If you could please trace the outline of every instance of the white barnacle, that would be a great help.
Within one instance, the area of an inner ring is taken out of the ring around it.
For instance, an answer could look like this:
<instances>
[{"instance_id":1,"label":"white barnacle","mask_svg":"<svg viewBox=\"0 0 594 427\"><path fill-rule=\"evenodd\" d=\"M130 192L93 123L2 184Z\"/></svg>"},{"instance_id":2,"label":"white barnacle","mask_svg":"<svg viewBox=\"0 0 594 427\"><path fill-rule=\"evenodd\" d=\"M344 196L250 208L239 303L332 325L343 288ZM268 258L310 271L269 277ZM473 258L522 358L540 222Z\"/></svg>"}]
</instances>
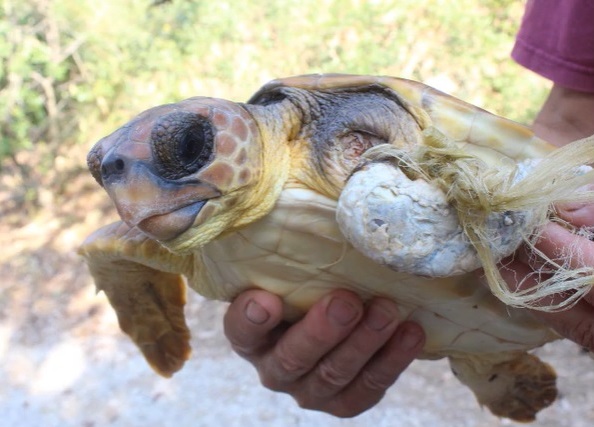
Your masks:
<instances>
[{"instance_id":1,"label":"white barnacle","mask_svg":"<svg viewBox=\"0 0 594 427\"><path fill-rule=\"evenodd\" d=\"M503 217L503 224L506 226L510 226L514 224L514 221L512 217L509 213L510 212L504 212Z\"/></svg>"}]
</instances>

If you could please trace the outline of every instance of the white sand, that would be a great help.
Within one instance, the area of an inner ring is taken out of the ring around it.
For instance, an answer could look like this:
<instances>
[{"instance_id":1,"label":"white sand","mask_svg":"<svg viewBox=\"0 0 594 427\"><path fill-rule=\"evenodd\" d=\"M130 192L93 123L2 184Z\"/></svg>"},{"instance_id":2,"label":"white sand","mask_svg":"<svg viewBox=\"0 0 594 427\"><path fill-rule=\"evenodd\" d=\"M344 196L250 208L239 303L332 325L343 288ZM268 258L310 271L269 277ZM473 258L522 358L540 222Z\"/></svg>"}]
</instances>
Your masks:
<instances>
[{"instance_id":1,"label":"white sand","mask_svg":"<svg viewBox=\"0 0 594 427\"><path fill-rule=\"evenodd\" d=\"M300 409L288 396L268 391L259 384L257 375L250 365L232 353L222 334L221 318L226 306L192 297L188 309L193 337L194 355L182 372L170 380L159 378L150 370L133 345L119 333L115 317L106 305L102 295L94 297L90 285L81 301L100 301L99 309L89 315L89 322L75 322L68 328L41 322L33 334L30 329L17 330L8 315L0 320L0 425L25 427L174 426L278 427L303 426L345 427L430 426L480 427L516 425L510 421L500 420L479 408L469 390L457 383L444 361L432 362L418 361L406 372L378 406L354 419L338 419L324 414ZM586 427L594 424L594 362L571 343L559 342L537 351L542 357L554 364L559 374L560 397L552 407L542 412L534 426L561 426Z\"/></svg>"}]
</instances>

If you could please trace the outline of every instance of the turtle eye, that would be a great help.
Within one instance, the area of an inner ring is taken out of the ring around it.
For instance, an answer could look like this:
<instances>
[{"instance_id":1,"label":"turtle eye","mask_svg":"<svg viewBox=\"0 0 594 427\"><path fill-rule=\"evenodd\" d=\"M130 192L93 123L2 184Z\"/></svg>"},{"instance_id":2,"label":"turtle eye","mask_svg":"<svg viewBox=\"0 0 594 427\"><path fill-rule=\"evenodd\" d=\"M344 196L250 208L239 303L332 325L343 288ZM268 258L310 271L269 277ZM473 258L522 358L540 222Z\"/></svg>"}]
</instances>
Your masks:
<instances>
[{"instance_id":1,"label":"turtle eye","mask_svg":"<svg viewBox=\"0 0 594 427\"><path fill-rule=\"evenodd\" d=\"M206 146L208 141L212 139L209 130L211 130L206 128L201 124L194 124L194 126L190 127L182 136L178 138L177 145L177 157L181 165L187 168L191 168L196 161L199 160Z\"/></svg>"},{"instance_id":2,"label":"turtle eye","mask_svg":"<svg viewBox=\"0 0 594 427\"><path fill-rule=\"evenodd\" d=\"M174 112L160 119L155 126L152 132L153 151L157 159L157 166L162 176L171 179L178 179L194 173L207 164L211 157L214 143L214 134L213 127L207 119L194 113L182 112Z\"/></svg>"}]
</instances>

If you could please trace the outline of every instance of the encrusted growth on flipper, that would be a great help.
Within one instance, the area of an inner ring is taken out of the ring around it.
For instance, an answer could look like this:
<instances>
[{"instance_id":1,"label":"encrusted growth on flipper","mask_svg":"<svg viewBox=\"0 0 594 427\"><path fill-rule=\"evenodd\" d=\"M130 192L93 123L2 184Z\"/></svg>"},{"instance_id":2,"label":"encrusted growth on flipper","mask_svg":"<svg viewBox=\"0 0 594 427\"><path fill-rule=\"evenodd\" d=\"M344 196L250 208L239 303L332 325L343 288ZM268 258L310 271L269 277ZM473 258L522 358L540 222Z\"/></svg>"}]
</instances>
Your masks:
<instances>
[{"instance_id":1,"label":"encrusted growth on flipper","mask_svg":"<svg viewBox=\"0 0 594 427\"><path fill-rule=\"evenodd\" d=\"M399 272L431 277L448 277L473 271L481 267L481 260L461 225L456 210L448 200L446 193L436 186L422 179L410 179L401 169L384 162L372 162L353 175L347 184L339 200L337 211L337 221L343 233L356 248L378 263L387 265ZM522 212L494 212L487 216L484 227L489 237L489 249L498 260L510 254L522 243L522 235L530 226L529 215Z\"/></svg>"},{"instance_id":2,"label":"encrusted growth on flipper","mask_svg":"<svg viewBox=\"0 0 594 427\"><path fill-rule=\"evenodd\" d=\"M455 274L482 267L492 292L507 305L538 308L547 311L562 309L577 301L594 283L594 268L570 268L562 262L554 262L538 252L534 244L542 227L553 213L553 204L571 200L594 201L594 193L581 188L593 178L594 173L586 165L594 161L594 139L578 141L537 161L528 161L518 165L510 159L487 151L476 151L476 147L458 145L433 128L428 128L424 134L424 144L414 151L404 151L388 144L374 147L365 153L363 165L348 182L339 204L338 219L342 230L353 244L373 259L399 270L421 275L440 276ZM553 269L540 272L550 274L551 278L541 277L536 287L511 291L501 275L496 264L516 250L523 241ZM559 303L542 304L543 298L570 290L570 296ZM388 164L381 173L374 170L374 164ZM447 207L455 211L455 223L450 224L452 218ZM366 181L365 174L371 175Z\"/></svg>"},{"instance_id":3,"label":"encrusted growth on flipper","mask_svg":"<svg viewBox=\"0 0 594 427\"><path fill-rule=\"evenodd\" d=\"M566 308L579 300L594 284L594 269L590 267L572 268L570 260L554 261L536 249L535 244L541 230L554 212L553 204L571 201L594 201L594 192L584 190L584 186L594 180L594 170L583 171L585 167L594 161L594 138L588 138L573 143L552 153L538 162L520 179L514 179L517 169L513 174L490 167L479 159L461 156L453 161L444 162L443 168L436 167L434 162L429 162L430 169L439 170L435 182L442 186L449 184L448 198L456 208L465 233L472 242L482 263L486 278L493 293L508 305L533 308L545 311L553 311ZM485 226L488 216L494 212L529 212L532 218L532 232L522 237L528 246L549 268L538 272L539 278L535 286L510 290L500 273L497 264L499 260L493 255L490 245L490 237ZM431 132L426 136L427 152L431 157L437 154L437 162L440 155L448 159L450 150L455 153L457 149L441 135ZM567 297L559 302L542 304L543 299L561 293L567 293Z\"/></svg>"}]
</instances>

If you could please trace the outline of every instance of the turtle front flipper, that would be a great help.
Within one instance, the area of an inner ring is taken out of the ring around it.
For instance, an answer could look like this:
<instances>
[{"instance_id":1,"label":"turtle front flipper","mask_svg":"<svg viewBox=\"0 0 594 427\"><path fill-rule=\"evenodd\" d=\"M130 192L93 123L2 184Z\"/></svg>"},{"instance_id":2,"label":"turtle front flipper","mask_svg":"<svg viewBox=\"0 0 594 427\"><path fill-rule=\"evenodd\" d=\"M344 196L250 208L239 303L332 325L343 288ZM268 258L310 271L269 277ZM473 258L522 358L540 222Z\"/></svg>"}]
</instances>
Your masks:
<instances>
[{"instance_id":1,"label":"turtle front flipper","mask_svg":"<svg viewBox=\"0 0 594 427\"><path fill-rule=\"evenodd\" d=\"M450 365L455 376L464 384L471 388L480 404L486 406L495 415L512 419L516 421L525 422L534 421L537 413L554 402L557 396L556 375L552 367L536 357L524 352L514 354L498 354L493 356L493 360L487 357L482 356L476 359L464 358L450 358Z\"/></svg>"},{"instance_id":2,"label":"turtle front flipper","mask_svg":"<svg viewBox=\"0 0 594 427\"><path fill-rule=\"evenodd\" d=\"M78 252L85 258L96 285L98 291L104 291L117 315L120 327L137 345L152 368L161 375L169 377L181 368L191 353L189 341L190 336L183 310L185 303L185 282L180 274L170 272L179 265L180 260L135 228L131 228L122 222L117 222L100 229L88 237Z\"/></svg>"}]
</instances>

